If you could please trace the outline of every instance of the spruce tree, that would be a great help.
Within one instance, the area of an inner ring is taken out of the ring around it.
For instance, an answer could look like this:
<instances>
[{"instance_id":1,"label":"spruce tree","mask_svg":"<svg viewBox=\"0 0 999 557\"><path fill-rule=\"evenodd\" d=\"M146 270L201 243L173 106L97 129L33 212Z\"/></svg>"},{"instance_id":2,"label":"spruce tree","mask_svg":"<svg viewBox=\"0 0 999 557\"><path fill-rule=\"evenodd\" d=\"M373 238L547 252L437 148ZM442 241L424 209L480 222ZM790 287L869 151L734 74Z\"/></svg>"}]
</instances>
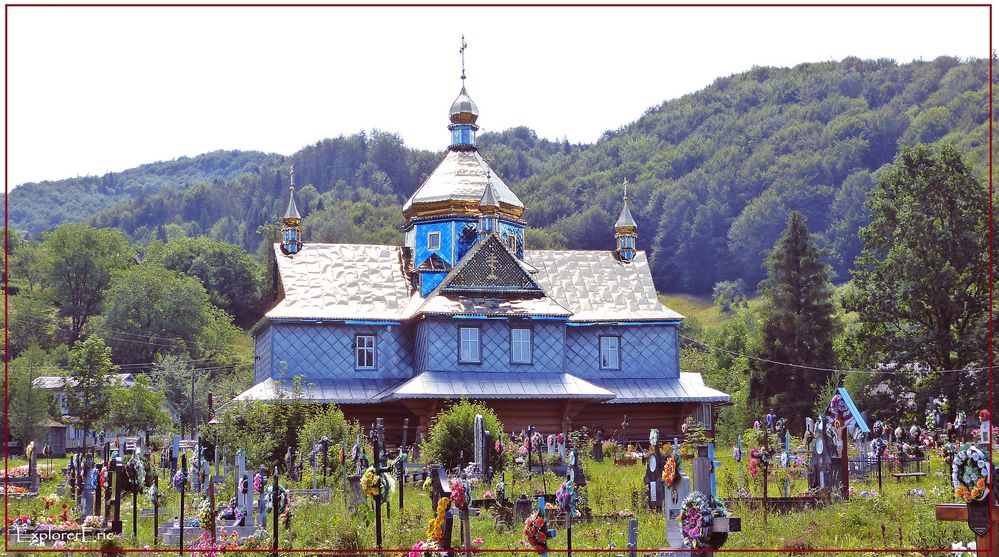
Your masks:
<instances>
[{"instance_id":1,"label":"spruce tree","mask_svg":"<svg viewBox=\"0 0 999 557\"><path fill-rule=\"evenodd\" d=\"M810 412L818 392L827 379L829 372L794 366L833 368L836 362L832 342L836 332L828 267L822 261L823 252L813 242L801 213L793 211L788 214L787 225L766 259L768 278L761 282L760 290L764 298L763 340L758 359L753 364L750 385L751 396L763 404L766 410L773 408L778 416L787 418L790 428L799 430Z\"/></svg>"}]
</instances>

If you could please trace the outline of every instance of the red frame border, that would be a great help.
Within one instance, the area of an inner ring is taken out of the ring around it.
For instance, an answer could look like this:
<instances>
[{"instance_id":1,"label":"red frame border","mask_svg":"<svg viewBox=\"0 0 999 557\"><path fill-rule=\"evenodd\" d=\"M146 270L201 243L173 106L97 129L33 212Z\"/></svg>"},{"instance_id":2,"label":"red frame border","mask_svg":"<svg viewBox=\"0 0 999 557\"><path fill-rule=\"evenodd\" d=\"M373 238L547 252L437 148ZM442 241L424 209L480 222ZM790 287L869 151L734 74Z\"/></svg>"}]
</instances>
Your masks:
<instances>
[{"instance_id":1,"label":"red frame border","mask_svg":"<svg viewBox=\"0 0 999 557\"><path fill-rule=\"evenodd\" d=\"M615 4L598 3L594 4L551 3L539 4L464 4L442 3L410 4L363 4L359 3L327 4L292 3L288 4L261 3L257 4L242 3L226 4L216 3L194 4L138 3L124 4L95 3L87 4L63 4L57 3L39 4L5 3L4 31L5 59L5 73L4 177L5 181L4 228L4 355L9 352L8 324L9 315L8 292L8 248L9 186L8 182L9 138L7 116L9 112L8 76L9 38L9 9L13 7L55 7L64 8L87 7L344 7L399 8L453 7L460 8L493 7L511 8L558 7L622 8L651 7L748 8L771 7L805 8L814 7L945 7L950 8L987 7L989 18L989 174L989 308L988 337L989 405L994 416L993 339L994 303L993 280L993 134L993 41L992 4L948 4L934 3L920 4L888 3L868 4L846 3L794 4L760 3L754 4L697 4L687 3L665 4L641 4L637 3ZM8 514L7 478L9 433L8 360L4 357L4 432L3 436L4 468L4 525ZM326 550L292 549L278 550L278 554L354 554L363 553L378 554L408 554L412 548L396 549ZM952 548L932 549L829 549L796 550L802 553L897 553L954 552ZM165 549L86 550L101 553L121 552L128 553L170 553L191 554L195 551L186 547L184 551ZM8 537L4 535L4 552L9 553L66 553L56 549L8 549ZM717 549L714 553L782 553L784 549ZM472 554L507 553L523 553L531 551L517 549L472 549ZM708 550L640 548L636 552L674 552L707 553ZM590 549L573 549L574 553L611 555L624 550ZM228 553L273 553L272 549L226 551ZM553 554L566 553L565 549L548 551ZM976 548L979 553L994 548ZM993 505L989 505L990 522L993 509ZM993 451L989 445L990 460ZM993 490L997 480L993 477Z\"/></svg>"}]
</instances>

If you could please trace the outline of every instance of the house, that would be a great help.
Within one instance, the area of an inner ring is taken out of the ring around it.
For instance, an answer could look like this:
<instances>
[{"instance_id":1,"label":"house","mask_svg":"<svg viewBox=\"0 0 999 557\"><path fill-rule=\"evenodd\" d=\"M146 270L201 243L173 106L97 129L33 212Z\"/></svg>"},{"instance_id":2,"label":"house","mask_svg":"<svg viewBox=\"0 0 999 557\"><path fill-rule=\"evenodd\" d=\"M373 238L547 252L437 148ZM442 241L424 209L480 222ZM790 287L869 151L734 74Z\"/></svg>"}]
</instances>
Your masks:
<instances>
[{"instance_id":1,"label":"house","mask_svg":"<svg viewBox=\"0 0 999 557\"><path fill-rule=\"evenodd\" d=\"M72 391L73 380L69 377L55 376L40 376L33 379L32 383L33 387L49 391L61 414L63 423L52 420L46 422L47 435L45 443L52 447L54 456L63 456L68 452L77 452L83 447L84 433L82 428L77 427L73 418L70 414L67 398ZM112 380L115 385L123 387L132 387L135 383L135 373L118 373L113 376ZM166 409L175 423L179 422L180 414L170 402L166 400ZM91 431L91 438L87 442L87 446L95 446L101 431ZM106 439L110 439L124 436L125 432L115 431L103 432Z\"/></svg>"},{"instance_id":2,"label":"house","mask_svg":"<svg viewBox=\"0 0 999 557\"><path fill-rule=\"evenodd\" d=\"M401 424L405 417L425 430L446 400L469 399L486 402L512 432L533 426L546 434L580 426L628 439L647 439L649 427L676 434L686 417L693 414L711 428L714 407L730 402L729 395L705 386L700 374L680 371L678 329L683 316L659 302L645 253L637 248L637 225L628 207L627 190L607 250L535 250L524 244L529 210L478 153L475 141L479 111L463 86L450 111L451 142L445 158L403 206L405 246L303 243L301 216L294 200L294 176L280 244L275 244L278 301L252 329L255 343L255 384L235 401L271 401L290 391L293 376L303 377L305 400L337 404L349 419L357 419L366 427L380 416L389 424ZM388 440L397 443L401 430L389 427Z\"/></svg>"}]
</instances>

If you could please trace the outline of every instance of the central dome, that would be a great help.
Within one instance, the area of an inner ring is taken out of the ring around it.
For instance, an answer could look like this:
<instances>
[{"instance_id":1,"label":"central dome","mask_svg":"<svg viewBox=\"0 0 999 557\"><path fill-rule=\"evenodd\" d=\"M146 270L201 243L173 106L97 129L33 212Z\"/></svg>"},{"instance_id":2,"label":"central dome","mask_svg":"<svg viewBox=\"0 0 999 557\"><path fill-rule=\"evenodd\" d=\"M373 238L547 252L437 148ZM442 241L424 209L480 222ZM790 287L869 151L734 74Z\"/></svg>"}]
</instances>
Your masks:
<instances>
[{"instance_id":1,"label":"central dome","mask_svg":"<svg viewBox=\"0 0 999 557\"><path fill-rule=\"evenodd\" d=\"M458 96L453 103L450 110L450 120L452 124L457 124L474 125L479 115L478 108L468 94L463 84L462 88Z\"/></svg>"}]
</instances>

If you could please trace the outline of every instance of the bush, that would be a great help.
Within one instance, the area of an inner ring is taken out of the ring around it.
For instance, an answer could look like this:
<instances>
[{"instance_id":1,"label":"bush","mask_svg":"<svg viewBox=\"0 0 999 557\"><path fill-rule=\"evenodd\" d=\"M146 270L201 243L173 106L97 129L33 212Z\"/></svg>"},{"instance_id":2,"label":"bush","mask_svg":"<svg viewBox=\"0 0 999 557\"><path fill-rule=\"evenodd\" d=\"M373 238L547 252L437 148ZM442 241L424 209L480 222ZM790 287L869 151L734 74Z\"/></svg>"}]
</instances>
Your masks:
<instances>
[{"instance_id":1,"label":"bush","mask_svg":"<svg viewBox=\"0 0 999 557\"><path fill-rule=\"evenodd\" d=\"M474 459L474 419L476 414L481 414L483 418L484 428L491 433L493 440L505 435L503 425L491 409L482 404L462 400L435 416L424 449L429 458L444 465L448 469L466 465ZM493 467L496 474L502 470L502 457L490 446L488 464ZM463 453L465 462L461 462Z\"/></svg>"},{"instance_id":2,"label":"bush","mask_svg":"<svg viewBox=\"0 0 999 557\"><path fill-rule=\"evenodd\" d=\"M329 438L331 442L328 454L328 465L332 473L336 474L339 470L339 452L342 440L345 446L347 465L350 465L349 458L350 450L361 430L360 426L356 421L352 423L348 422L342 412L334 403L318 411L307 419L298 432L297 459L308 467L309 459L308 454L312 451L314 444L319 442L324 435ZM321 468L322 460L321 456L317 456L316 466Z\"/></svg>"}]
</instances>

